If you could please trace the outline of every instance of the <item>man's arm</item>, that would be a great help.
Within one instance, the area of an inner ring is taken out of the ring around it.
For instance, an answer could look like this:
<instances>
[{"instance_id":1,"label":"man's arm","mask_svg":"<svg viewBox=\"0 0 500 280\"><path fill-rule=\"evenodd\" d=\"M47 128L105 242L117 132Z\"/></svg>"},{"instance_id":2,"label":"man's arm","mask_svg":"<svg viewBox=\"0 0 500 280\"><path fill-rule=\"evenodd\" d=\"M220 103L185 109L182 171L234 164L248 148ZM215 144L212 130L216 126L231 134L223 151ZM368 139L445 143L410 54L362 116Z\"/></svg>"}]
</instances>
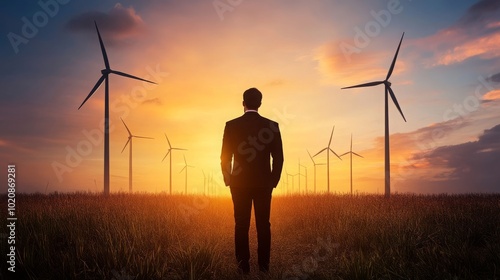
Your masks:
<instances>
[{"instance_id":1,"label":"man's arm","mask_svg":"<svg viewBox=\"0 0 500 280\"><path fill-rule=\"evenodd\" d=\"M230 136L228 126L227 122L224 131L222 144L221 159L221 167L224 180L226 186L230 185L231 172L232 168L232 155L233 157L231 146Z\"/></svg>"},{"instance_id":2,"label":"man's arm","mask_svg":"<svg viewBox=\"0 0 500 280\"><path fill-rule=\"evenodd\" d=\"M273 188L274 188L278 185L282 171L284 159L281 135L280 133L278 124L276 122L276 130L274 136L271 152L272 158L272 164L271 183Z\"/></svg>"}]
</instances>

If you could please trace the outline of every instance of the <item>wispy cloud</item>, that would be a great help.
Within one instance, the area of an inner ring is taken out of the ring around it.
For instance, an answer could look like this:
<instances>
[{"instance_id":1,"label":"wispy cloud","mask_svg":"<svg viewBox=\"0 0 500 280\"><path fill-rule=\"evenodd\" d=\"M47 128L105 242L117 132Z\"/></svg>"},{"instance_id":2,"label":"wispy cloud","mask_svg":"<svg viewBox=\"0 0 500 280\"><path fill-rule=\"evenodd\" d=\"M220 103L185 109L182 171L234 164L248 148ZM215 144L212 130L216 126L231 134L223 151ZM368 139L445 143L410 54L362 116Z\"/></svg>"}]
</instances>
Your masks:
<instances>
[{"instance_id":1,"label":"wispy cloud","mask_svg":"<svg viewBox=\"0 0 500 280\"><path fill-rule=\"evenodd\" d=\"M430 36L415 41L415 45L426 52L432 55L426 59L424 64L428 67L433 67L441 65L450 65L460 63L472 58L491 59L500 57L500 50L497 48L500 43L500 21L497 20L500 16L500 2L495 0L482 0L469 8L466 12L456 23L449 27L441 30Z\"/></svg>"},{"instance_id":2,"label":"wispy cloud","mask_svg":"<svg viewBox=\"0 0 500 280\"><path fill-rule=\"evenodd\" d=\"M153 99L149 99L142 102L142 104L157 105L159 106L164 104L163 103L160 98L151 98Z\"/></svg>"},{"instance_id":3,"label":"wispy cloud","mask_svg":"<svg viewBox=\"0 0 500 280\"><path fill-rule=\"evenodd\" d=\"M95 32L94 21L98 23L101 32L106 35L107 39L109 39L111 44L114 44L120 41L140 34L144 27L144 23L140 15L139 16L133 7L126 8L119 3L117 3L109 12L105 13L97 11L91 11L79 14L70 19L66 26L66 28L72 32L78 32L93 33Z\"/></svg>"},{"instance_id":4,"label":"wispy cloud","mask_svg":"<svg viewBox=\"0 0 500 280\"><path fill-rule=\"evenodd\" d=\"M393 57L395 53L389 51L379 52L371 52L365 51L351 57L350 61L348 62L339 47L339 42L331 42L322 46L317 49L314 59L318 62L318 69L328 83L346 86L357 83L361 83L369 81L384 80ZM407 67L403 59L399 58L395 69L393 75L398 75L405 71ZM411 83L409 80L407 83Z\"/></svg>"},{"instance_id":5,"label":"wispy cloud","mask_svg":"<svg viewBox=\"0 0 500 280\"><path fill-rule=\"evenodd\" d=\"M500 90L495 90L487 93L483 96L483 100L486 101L500 100Z\"/></svg>"}]
</instances>

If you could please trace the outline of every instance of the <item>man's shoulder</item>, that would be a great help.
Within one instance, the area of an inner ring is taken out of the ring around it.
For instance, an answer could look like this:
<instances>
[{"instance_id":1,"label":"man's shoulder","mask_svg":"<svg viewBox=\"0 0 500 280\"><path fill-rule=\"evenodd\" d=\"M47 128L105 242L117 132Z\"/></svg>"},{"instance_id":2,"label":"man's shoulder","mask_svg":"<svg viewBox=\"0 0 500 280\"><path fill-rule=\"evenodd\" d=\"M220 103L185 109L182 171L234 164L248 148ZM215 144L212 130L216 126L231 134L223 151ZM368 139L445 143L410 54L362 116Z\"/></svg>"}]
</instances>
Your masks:
<instances>
[{"instance_id":1,"label":"man's shoulder","mask_svg":"<svg viewBox=\"0 0 500 280\"><path fill-rule=\"evenodd\" d=\"M228 125L237 124L235 123L243 122L252 121L252 120L260 122L272 123L274 125L278 125L278 123L277 122L262 116L260 114L254 113L248 113L241 116L228 121L225 123Z\"/></svg>"}]
</instances>

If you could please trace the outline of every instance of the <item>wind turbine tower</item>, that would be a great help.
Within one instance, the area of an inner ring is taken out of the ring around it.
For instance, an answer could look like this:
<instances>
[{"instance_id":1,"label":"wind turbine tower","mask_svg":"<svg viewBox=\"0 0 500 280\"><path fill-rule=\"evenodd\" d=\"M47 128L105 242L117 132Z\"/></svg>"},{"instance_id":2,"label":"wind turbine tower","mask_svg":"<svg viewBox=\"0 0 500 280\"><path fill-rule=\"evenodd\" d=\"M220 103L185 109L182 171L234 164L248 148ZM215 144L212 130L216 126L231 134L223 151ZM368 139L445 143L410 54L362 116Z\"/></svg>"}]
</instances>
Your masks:
<instances>
[{"instance_id":1,"label":"wind turbine tower","mask_svg":"<svg viewBox=\"0 0 500 280\"><path fill-rule=\"evenodd\" d=\"M352 135L351 133L350 151L345 153L339 156L341 157L348 154L350 155L350 187L351 197L353 194L353 182L352 169L353 171L352 164L352 156L355 155L362 158L364 157L352 151Z\"/></svg>"},{"instance_id":2,"label":"wind turbine tower","mask_svg":"<svg viewBox=\"0 0 500 280\"><path fill-rule=\"evenodd\" d=\"M379 85L384 83L385 91L385 197L388 198L390 197L390 156L389 133L389 108L388 110L389 95L406 123L406 119L402 111L395 95L391 87L392 83L388 81L393 72L404 35L403 33L391 65L385 80L366 83L348 87L341 88L346 89L362 87L370 87Z\"/></svg>"},{"instance_id":3,"label":"wind turbine tower","mask_svg":"<svg viewBox=\"0 0 500 280\"><path fill-rule=\"evenodd\" d=\"M330 139L327 147L324 148L314 155L314 157L318 155L324 151L326 151L327 157L327 192L330 193L330 152L331 152L341 160L341 159L336 152L332 150L330 146L331 146L332 139L335 126L333 126Z\"/></svg>"},{"instance_id":4,"label":"wind turbine tower","mask_svg":"<svg viewBox=\"0 0 500 280\"><path fill-rule=\"evenodd\" d=\"M101 70L102 75L78 109L80 109L86 102L94 93L100 86L105 81L105 93L104 100L105 98L104 121L104 194L107 195L109 194L110 186L110 180L109 153L109 74L115 74L121 76L138 80L150 83L155 84L154 82L147 80L125 73L119 71L111 70L105 47L103 42L96 22L94 21L96 30L98 35L100 45L102 54L104 59L105 69Z\"/></svg>"},{"instance_id":5,"label":"wind turbine tower","mask_svg":"<svg viewBox=\"0 0 500 280\"><path fill-rule=\"evenodd\" d=\"M166 157L170 155L169 159L170 163L169 176L169 194L172 195L172 151L175 150L183 150L185 151L187 149L179 148L172 147L172 146L167 135L165 133L165 136L169 146L168 150L166 154L162 160L162 162L164 161Z\"/></svg>"},{"instance_id":6,"label":"wind turbine tower","mask_svg":"<svg viewBox=\"0 0 500 280\"><path fill-rule=\"evenodd\" d=\"M188 165L186 159L185 155L184 158L184 160L185 164L183 168L179 173L183 173L181 172L185 170L185 195L187 195L187 186L188 172L188 168L194 168L194 166Z\"/></svg>"},{"instance_id":7,"label":"wind turbine tower","mask_svg":"<svg viewBox=\"0 0 500 280\"><path fill-rule=\"evenodd\" d=\"M132 193L132 178L133 174L132 169L132 139L134 138L151 139L155 139L150 137L139 136L133 135L123 120L123 119L120 118L126 129L129 135L126 143L121 152L122 154L128 144L129 146L129 192Z\"/></svg>"}]
</instances>

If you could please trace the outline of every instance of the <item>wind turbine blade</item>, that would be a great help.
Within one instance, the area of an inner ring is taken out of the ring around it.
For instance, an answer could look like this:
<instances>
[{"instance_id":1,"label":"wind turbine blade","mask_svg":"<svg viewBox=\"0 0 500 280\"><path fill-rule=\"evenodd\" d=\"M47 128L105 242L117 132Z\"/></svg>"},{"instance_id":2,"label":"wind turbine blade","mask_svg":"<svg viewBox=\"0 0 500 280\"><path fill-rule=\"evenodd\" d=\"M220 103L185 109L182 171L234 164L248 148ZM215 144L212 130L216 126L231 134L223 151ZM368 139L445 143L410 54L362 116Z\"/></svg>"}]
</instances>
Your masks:
<instances>
[{"instance_id":1,"label":"wind turbine blade","mask_svg":"<svg viewBox=\"0 0 500 280\"><path fill-rule=\"evenodd\" d=\"M179 148L171 148L171 150L178 150L187 151L187 149Z\"/></svg>"},{"instance_id":2,"label":"wind turbine blade","mask_svg":"<svg viewBox=\"0 0 500 280\"><path fill-rule=\"evenodd\" d=\"M187 163L185 155L183 155L184 160L186 167L187 165Z\"/></svg>"},{"instance_id":3,"label":"wind turbine blade","mask_svg":"<svg viewBox=\"0 0 500 280\"><path fill-rule=\"evenodd\" d=\"M182 170L178 173L182 173L182 171L184 171L186 169L187 165L182 168L184 169L180 169Z\"/></svg>"},{"instance_id":4,"label":"wind turbine blade","mask_svg":"<svg viewBox=\"0 0 500 280\"><path fill-rule=\"evenodd\" d=\"M88 95L79 107L78 109L80 109L93 94L100 86L106 77L105 75L102 75Z\"/></svg>"},{"instance_id":5,"label":"wind turbine blade","mask_svg":"<svg viewBox=\"0 0 500 280\"><path fill-rule=\"evenodd\" d=\"M162 160L162 162L163 162L165 158L169 155L170 151L171 150L169 150Z\"/></svg>"},{"instance_id":6,"label":"wind turbine blade","mask_svg":"<svg viewBox=\"0 0 500 280\"><path fill-rule=\"evenodd\" d=\"M157 83L141 78L125 73L119 71L111 70L110 72L114 74L130 78L143 81L146 82L154 84L158 84Z\"/></svg>"},{"instance_id":7,"label":"wind turbine blade","mask_svg":"<svg viewBox=\"0 0 500 280\"><path fill-rule=\"evenodd\" d=\"M169 145L169 148L172 149L172 147L167 135L166 134L165 132L165 136Z\"/></svg>"},{"instance_id":8,"label":"wind turbine blade","mask_svg":"<svg viewBox=\"0 0 500 280\"><path fill-rule=\"evenodd\" d=\"M121 152L122 154L123 152L131 140L131 137L129 137L126 143Z\"/></svg>"},{"instance_id":9,"label":"wind turbine blade","mask_svg":"<svg viewBox=\"0 0 500 280\"><path fill-rule=\"evenodd\" d=\"M126 128L128 132L130 137L132 136L131 132L125 123L122 118L120 118L122 122Z\"/></svg>"},{"instance_id":10,"label":"wind turbine blade","mask_svg":"<svg viewBox=\"0 0 500 280\"><path fill-rule=\"evenodd\" d=\"M387 86L387 88L394 103L401 114L405 122L406 122L406 120L404 115L396 98L395 95L390 86Z\"/></svg>"},{"instance_id":11,"label":"wind turbine blade","mask_svg":"<svg viewBox=\"0 0 500 280\"><path fill-rule=\"evenodd\" d=\"M397 58L400 48L404 35L404 31L403 33L400 41L396 52L392 62L391 66L387 75L386 80L388 80L392 74L394 69Z\"/></svg>"},{"instance_id":12,"label":"wind turbine blade","mask_svg":"<svg viewBox=\"0 0 500 280\"><path fill-rule=\"evenodd\" d=\"M362 87L369 87L379 85L385 82L383 81L378 81L374 82L371 82L357 85L353 86L346 87L340 88L343 89L348 89Z\"/></svg>"},{"instance_id":13,"label":"wind turbine blade","mask_svg":"<svg viewBox=\"0 0 500 280\"><path fill-rule=\"evenodd\" d=\"M359 157L364 158L364 157L354 152L351 153Z\"/></svg>"},{"instance_id":14,"label":"wind turbine blade","mask_svg":"<svg viewBox=\"0 0 500 280\"><path fill-rule=\"evenodd\" d=\"M150 137L137 136L133 135L132 137L144 139L155 139Z\"/></svg>"},{"instance_id":15,"label":"wind turbine blade","mask_svg":"<svg viewBox=\"0 0 500 280\"><path fill-rule=\"evenodd\" d=\"M315 163L315 162L313 158L308 150L306 150L309 156L313 163L314 165Z\"/></svg>"},{"instance_id":16,"label":"wind turbine blade","mask_svg":"<svg viewBox=\"0 0 500 280\"><path fill-rule=\"evenodd\" d=\"M312 157L314 157L318 155L322 152L328 149L328 147L325 148L321 150Z\"/></svg>"},{"instance_id":17,"label":"wind turbine blade","mask_svg":"<svg viewBox=\"0 0 500 280\"><path fill-rule=\"evenodd\" d=\"M333 126L330 139L329 142L328 147L330 147L332 140L334 130L335 126Z\"/></svg>"},{"instance_id":18,"label":"wind turbine blade","mask_svg":"<svg viewBox=\"0 0 500 280\"><path fill-rule=\"evenodd\" d=\"M110 70L110 67L106 51L98 28L97 25L96 21L94 21L95 25L98 35L101 49L105 65L106 69Z\"/></svg>"},{"instance_id":19,"label":"wind turbine blade","mask_svg":"<svg viewBox=\"0 0 500 280\"><path fill-rule=\"evenodd\" d=\"M342 160L339 155L330 148L329 149L330 151L341 160Z\"/></svg>"},{"instance_id":20,"label":"wind turbine blade","mask_svg":"<svg viewBox=\"0 0 500 280\"><path fill-rule=\"evenodd\" d=\"M351 152L347 152L342 154L339 156L341 157L345 155L347 155Z\"/></svg>"}]
</instances>

